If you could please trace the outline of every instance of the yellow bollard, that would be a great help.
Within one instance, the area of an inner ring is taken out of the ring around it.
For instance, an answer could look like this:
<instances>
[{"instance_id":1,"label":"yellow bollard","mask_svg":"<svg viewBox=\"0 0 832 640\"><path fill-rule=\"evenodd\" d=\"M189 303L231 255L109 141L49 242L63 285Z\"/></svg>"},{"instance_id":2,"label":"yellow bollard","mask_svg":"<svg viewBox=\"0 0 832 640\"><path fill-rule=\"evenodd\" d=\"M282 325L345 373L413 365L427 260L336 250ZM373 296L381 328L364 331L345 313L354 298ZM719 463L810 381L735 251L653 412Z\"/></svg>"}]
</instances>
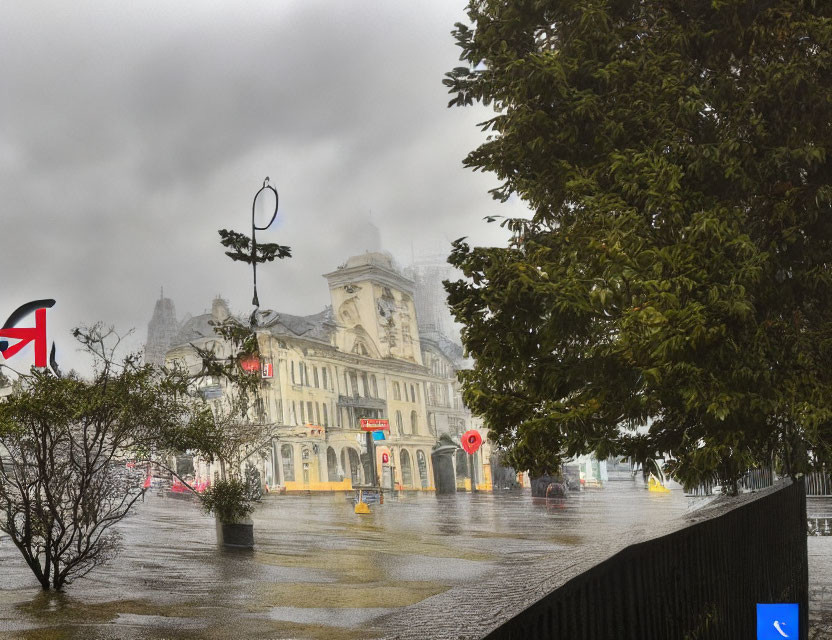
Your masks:
<instances>
[{"instance_id":1,"label":"yellow bollard","mask_svg":"<svg viewBox=\"0 0 832 640\"><path fill-rule=\"evenodd\" d=\"M369 505L363 501L363 491L359 491L359 500L356 505L354 512L357 514L369 514L370 510Z\"/></svg>"}]
</instances>

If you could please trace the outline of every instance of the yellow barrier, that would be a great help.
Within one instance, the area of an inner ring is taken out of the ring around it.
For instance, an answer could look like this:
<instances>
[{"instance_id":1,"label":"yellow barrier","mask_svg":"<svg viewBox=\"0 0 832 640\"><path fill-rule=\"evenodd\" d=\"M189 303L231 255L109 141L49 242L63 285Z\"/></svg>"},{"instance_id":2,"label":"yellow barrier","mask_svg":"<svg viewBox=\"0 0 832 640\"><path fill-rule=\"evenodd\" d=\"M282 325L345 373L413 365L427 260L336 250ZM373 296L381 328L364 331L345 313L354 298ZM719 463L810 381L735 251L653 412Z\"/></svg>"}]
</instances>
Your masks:
<instances>
[{"instance_id":1,"label":"yellow barrier","mask_svg":"<svg viewBox=\"0 0 832 640\"><path fill-rule=\"evenodd\" d=\"M306 484L300 482L290 481L285 483L286 492L301 491L318 491L323 492L346 491L352 491L352 485L351 479L345 479L339 482L313 482Z\"/></svg>"},{"instance_id":2,"label":"yellow barrier","mask_svg":"<svg viewBox=\"0 0 832 640\"><path fill-rule=\"evenodd\" d=\"M665 493L670 492L670 489L662 485L655 477L651 475L648 480L648 491L652 492Z\"/></svg>"}]
</instances>

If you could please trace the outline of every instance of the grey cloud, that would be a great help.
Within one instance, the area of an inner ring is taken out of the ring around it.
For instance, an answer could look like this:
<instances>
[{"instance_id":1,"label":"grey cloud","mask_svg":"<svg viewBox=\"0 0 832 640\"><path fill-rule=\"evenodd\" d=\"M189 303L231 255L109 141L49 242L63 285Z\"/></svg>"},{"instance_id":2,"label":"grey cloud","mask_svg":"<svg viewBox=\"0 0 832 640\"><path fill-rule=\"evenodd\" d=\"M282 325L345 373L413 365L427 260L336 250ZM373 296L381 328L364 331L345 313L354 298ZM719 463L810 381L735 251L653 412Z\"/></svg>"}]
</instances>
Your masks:
<instances>
[{"instance_id":1,"label":"grey cloud","mask_svg":"<svg viewBox=\"0 0 832 640\"><path fill-rule=\"evenodd\" d=\"M0 86L0 213L7 236L0 258L0 314L36 297L56 297L52 331L70 364L80 362L67 331L75 324L101 319L122 329L137 327L130 346L140 348L160 285L175 301L178 314L201 312L219 292L243 312L251 302L250 271L222 256L217 228L247 229L251 197L268 174L282 197L279 223L262 237L293 246L294 258L265 266L260 276L262 303L293 313L314 313L329 301L326 284L320 275L366 247L358 223L372 217L387 248L404 264L414 251L447 250L449 240L466 234L479 243L502 242L506 235L481 219L491 213L522 213L523 205L496 205L486 192L497 180L462 169L461 159L483 139L475 124L489 115L482 107L449 111L441 74L457 64L458 54L449 32L464 15L464 2L303 2L228 3L44 4L8 7L0 24Z\"/></svg>"}]
</instances>

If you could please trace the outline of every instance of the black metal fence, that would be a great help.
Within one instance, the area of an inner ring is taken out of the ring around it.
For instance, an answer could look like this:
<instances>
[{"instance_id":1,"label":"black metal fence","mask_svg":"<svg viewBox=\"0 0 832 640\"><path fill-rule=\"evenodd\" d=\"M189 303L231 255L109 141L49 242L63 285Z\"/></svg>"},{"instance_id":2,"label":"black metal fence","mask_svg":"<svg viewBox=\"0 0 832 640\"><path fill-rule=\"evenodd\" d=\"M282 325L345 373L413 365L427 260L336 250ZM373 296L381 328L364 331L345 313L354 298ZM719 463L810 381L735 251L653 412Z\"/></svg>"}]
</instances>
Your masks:
<instances>
[{"instance_id":1,"label":"black metal fence","mask_svg":"<svg viewBox=\"0 0 832 640\"><path fill-rule=\"evenodd\" d=\"M804 483L784 481L774 488L740 498L740 506L721 506L702 513L709 517L662 537L631 546L567 582L486 636L490 640L516 640L529 638L573 640L739 640L756 638L756 603L790 602L800 604L800 631L791 637L806 640L808 619L808 577L806 500Z\"/></svg>"}]
</instances>

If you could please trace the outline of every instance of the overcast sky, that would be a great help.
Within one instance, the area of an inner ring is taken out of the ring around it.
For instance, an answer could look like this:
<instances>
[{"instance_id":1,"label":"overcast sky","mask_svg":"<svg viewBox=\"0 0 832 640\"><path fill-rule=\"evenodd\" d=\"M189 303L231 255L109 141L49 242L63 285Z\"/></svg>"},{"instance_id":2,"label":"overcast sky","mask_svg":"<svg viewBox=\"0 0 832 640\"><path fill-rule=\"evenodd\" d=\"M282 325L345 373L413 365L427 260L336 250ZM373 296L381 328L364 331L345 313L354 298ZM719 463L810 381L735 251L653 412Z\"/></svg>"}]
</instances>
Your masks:
<instances>
[{"instance_id":1,"label":"overcast sky","mask_svg":"<svg viewBox=\"0 0 832 640\"><path fill-rule=\"evenodd\" d=\"M383 247L404 265L414 253L448 251L450 240L467 235L474 244L503 244L506 233L481 219L488 214L520 214L521 204L498 205L487 193L497 178L463 169L462 158L485 138L475 125L490 115L484 107L450 108L442 74L459 64L458 50L449 31L464 17L464 0L415 1L281 2L66 2L5 4L0 27L0 186L3 231L0 324L17 306L35 298L56 298L56 306L47 315L61 366L81 366L69 328L101 319L120 330L137 329L131 346L141 348L160 287L174 300L178 316L202 313L220 293L238 313L251 310L250 268L225 258L216 233L219 228L247 230L252 197L267 175L280 193L279 221L257 239L291 245L294 258L262 266L258 274L261 307L297 314L316 313L330 301L322 275L365 248L366 220L379 227ZM7 363L24 368L31 364L31 348Z\"/></svg>"}]
</instances>

